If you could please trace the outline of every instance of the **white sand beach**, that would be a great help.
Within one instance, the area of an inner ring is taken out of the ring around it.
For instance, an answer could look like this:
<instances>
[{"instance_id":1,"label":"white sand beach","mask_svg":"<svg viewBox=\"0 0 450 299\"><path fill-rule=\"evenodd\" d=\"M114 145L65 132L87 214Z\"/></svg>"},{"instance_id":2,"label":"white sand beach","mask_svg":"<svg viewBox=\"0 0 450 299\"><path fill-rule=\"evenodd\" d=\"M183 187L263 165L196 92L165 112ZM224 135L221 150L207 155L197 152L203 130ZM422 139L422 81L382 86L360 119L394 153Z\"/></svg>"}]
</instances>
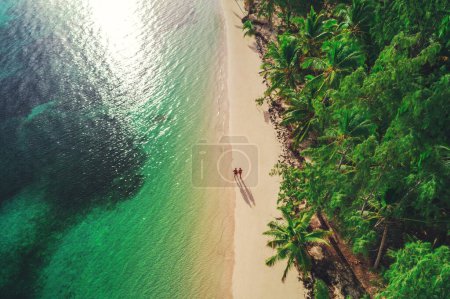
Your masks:
<instances>
[{"instance_id":1,"label":"white sand beach","mask_svg":"<svg viewBox=\"0 0 450 299\"><path fill-rule=\"evenodd\" d=\"M258 169L258 181L255 187L248 187L248 191L244 186L235 188L235 199L234 264L232 282L232 294L234 298L304 298L306 293L302 284L298 280L296 270L289 273L286 281L282 284L281 279L285 264L281 262L272 268L267 267L263 261L273 253L271 248L266 247L267 237L261 234L267 230L267 223L279 215L276 204L280 178L269 176L270 171L277 161L282 148L276 137L276 133L264 112L268 108L256 106L255 100L263 95L265 87L259 74L261 61L256 51L254 38L248 37L243 37L241 18L243 14L235 0L221 0L225 18L227 53L227 76L228 96L230 107L229 132L231 136L243 136L247 138L250 144L254 144L258 149L259 160ZM243 1L237 2L243 7Z\"/></svg>"}]
</instances>

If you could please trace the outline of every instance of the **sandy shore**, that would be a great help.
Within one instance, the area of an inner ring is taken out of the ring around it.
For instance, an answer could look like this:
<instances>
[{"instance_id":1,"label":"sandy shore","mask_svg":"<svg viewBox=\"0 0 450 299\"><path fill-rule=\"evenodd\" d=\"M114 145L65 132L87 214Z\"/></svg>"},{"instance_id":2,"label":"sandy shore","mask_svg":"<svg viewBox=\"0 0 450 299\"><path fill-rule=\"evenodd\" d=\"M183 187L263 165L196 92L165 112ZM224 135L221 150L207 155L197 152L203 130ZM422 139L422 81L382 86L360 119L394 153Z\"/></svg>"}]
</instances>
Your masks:
<instances>
[{"instance_id":1,"label":"sandy shore","mask_svg":"<svg viewBox=\"0 0 450 299\"><path fill-rule=\"evenodd\" d=\"M305 292L302 283L297 280L297 274L294 270L289 274L286 282L282 284L281 279L285 263L281 263L272 268L265 266L264 262L274 251L266 246L267 238L261 234L267 229L267 223L275 217L279 216L276 206L277 195L279 186L279 178L269 176L270 171L277 161L282 148L276 137L275 131L264 112L268 107L258 107L254 100L261 97L265 89L259 74L261 62L254 48L254 38L243 38L242 25L240 19L243 14L235 0L221 0L224 12L227 42L227 71L228 95L230 106L230 136L246 136L249 143L257 145L259 158L258 171L258 181L256 187L249 187L247 192L243 186L235 188L236 197L235 212L234 255L234 265L232 281L232 294L234 298L305 298ZM244 1L237 1L242 6ZM233 157L235 164L238 159Z\"/></svg>"}]
</instances>

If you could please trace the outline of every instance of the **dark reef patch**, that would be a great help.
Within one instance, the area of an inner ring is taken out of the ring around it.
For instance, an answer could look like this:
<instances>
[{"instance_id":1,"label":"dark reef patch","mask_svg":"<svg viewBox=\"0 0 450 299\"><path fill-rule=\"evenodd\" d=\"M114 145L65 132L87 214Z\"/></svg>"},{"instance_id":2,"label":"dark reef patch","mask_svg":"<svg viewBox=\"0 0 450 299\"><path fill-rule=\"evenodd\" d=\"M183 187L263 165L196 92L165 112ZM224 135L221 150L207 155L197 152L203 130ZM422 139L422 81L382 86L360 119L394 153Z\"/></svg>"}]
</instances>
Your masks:
<instances>
[{"instance_id":1,"label":"dark reef patch","mask_svg":"<svg viewBox=\"0 0 450 299\"><path fill-rule=\"evenodd\" d=\"M133 130L127 120L110 111L111 107L120 106L128 95L121 90L121 79L114 76L105 60L106 50L100 46L93 35L95 31L79 36L66 30L71 27L75 33L79 28L76 22L80 15L67 13L71 7L52 12L42 10L42 1L20 0L9 3L8 22L0 23L0 209L10 203L26 188L32 185L44 190L43 194L35 195L50 208L42 219L33 218L32 241L20 245L20 237L12 247L15 251L0 257L0 267L9 270L0 272L0 298L35 298L37 273L43 267L58 241L57 235L77 222L79 218L94 207L109 207L115 203L128 198L140 190L144 180L141 170L147 158L138 133ZM9 235L11 228L2 227L3 234ZM4 213L0 217L9 217Z\"/></svg>"}]
</instances>

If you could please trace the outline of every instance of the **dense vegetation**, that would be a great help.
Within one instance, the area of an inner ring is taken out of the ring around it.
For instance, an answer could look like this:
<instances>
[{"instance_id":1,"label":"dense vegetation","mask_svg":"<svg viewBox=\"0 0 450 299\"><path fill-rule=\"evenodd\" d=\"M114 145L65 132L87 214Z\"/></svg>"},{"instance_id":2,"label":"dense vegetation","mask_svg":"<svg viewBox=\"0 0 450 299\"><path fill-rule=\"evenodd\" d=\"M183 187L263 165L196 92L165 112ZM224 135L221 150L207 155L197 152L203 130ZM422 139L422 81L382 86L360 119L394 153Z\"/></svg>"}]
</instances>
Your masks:
<instances>
[{"instance_id":1,"label":"dense vegetation","mask_svg":"<svg viewBox=\"0 0 450 299\"><path fill-rule=\"evenodd\" d=\"M387 286L380 296L391 298L441 298L450 292L450 261L448 244L450 196L448 187L450 182L449 63L450 18L448 1L442 0L421 1L417 0L383 1L368 0L328 1L263 0L254 2L259 17L269 23L277 33L275 41L269 44L263 66L264 73L269 83L267 97L286 106L282 123L292 131L292 151L298 151L305 143L310 145L300 154L307 158L301 169L285 165L281 166L283 178L280 194L280 205L289 215L302 219L303 213L320 212L332 220L351 245L354 252L372 260L374 268L384 267ZM306 208L298 209L305 200Z\"/></svg>"}]
</instances>

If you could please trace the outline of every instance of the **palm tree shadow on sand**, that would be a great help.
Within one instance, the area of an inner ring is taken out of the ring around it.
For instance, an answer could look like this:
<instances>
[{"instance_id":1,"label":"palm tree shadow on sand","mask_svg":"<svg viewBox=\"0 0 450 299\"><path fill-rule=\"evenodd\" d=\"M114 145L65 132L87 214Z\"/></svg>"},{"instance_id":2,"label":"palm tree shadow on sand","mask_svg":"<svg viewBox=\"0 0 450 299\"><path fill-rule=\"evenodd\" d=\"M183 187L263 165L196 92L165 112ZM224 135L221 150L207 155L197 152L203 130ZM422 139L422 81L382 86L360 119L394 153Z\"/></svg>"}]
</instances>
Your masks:
<instances>
[{"instance_id":1,"label":"palm tree shadow on sand","mask_svg":"<svg viewBox=\"0 0 450 299\"><path fill-rule=\"evenodd\" d=\"M236 182L236 183L239 188L241 194L244 200L250 207L255 206L256 206L256 203L254 198L251 192L247 187L242 179L238 177L235 178Z\"/></svg>"}]
</instances>

